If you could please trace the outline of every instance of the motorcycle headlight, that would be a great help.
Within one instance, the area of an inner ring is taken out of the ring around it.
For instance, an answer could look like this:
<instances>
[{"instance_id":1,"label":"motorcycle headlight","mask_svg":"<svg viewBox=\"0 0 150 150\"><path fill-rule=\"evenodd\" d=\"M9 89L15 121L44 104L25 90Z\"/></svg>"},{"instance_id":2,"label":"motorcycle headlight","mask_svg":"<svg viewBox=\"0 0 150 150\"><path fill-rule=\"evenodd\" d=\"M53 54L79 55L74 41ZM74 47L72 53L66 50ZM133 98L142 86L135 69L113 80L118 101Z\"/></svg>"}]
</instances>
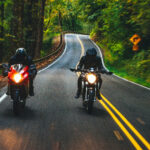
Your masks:
<instances>
[{"instance_id":1,"label":"motorcycle headlight","mask_svg":"<svg viewBox=\"0 0 150 150\"><path fill-rule=\"evenodd\" d=\"M88 82L92 84L95 83L96 79L96 75L92 74L88 74L87 77Z\"/></svg>"},{"instance_id":2,"label":"motorcycle headlight","mask_svg":"<svg viewBox=\"0 0 150 150\"><path fill-rule=\"evenodd\" d=\"M13 78L16 83L19 83L22 79L22 78L21 74L17 73L16 73Z\"/></svg>"}]
</instances>

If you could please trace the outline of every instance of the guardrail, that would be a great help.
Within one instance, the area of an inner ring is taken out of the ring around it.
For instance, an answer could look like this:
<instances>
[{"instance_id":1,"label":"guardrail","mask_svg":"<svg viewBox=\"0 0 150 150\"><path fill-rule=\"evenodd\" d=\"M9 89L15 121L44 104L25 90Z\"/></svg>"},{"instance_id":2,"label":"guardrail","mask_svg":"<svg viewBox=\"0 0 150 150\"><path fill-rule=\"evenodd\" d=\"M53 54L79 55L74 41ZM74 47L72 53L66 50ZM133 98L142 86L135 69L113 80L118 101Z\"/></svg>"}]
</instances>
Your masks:
<instances>
[{"instance_id":1,"label":"guardrail","mask_svg":"<svg viewBox=\"0 0 150 150\"><path fill-rule=\"evenodd\" d=\"M37 59L33 60L35 64L37 64L43 61L48 59L52 56L58 53L62 47L63 45L64 34L61 34L60 37L60 43L58 47L59 48L55 48L57 49L55 50L46 56L39 59ZM0 70L3 68L2 65L4 63L0 64Z\"/></svg>"}]
</instances>

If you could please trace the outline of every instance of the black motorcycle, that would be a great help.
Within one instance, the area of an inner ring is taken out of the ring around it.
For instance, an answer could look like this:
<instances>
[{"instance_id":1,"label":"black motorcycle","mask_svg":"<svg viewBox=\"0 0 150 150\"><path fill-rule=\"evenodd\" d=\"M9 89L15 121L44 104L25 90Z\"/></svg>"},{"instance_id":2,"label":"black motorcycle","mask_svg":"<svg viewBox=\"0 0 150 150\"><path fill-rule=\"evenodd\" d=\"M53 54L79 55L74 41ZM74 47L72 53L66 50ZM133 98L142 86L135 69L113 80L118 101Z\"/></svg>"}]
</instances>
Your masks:
<instances>
[{"instance_id":1,"label":"black motorcycle","mask_svg":"<svg viewBox=\"0 0 150 150\"><path fill-rule=\"evenodd\" d=\"M83 79L82 82L82 93L83 105L86 109L89 114L92 112L93 106L94 101L96 101L96 97L97 87L99 90L100 84L99 80L98 82L99 77L97 76L100 76L100 73L107 73L104 71L105 72L101 71L102 72L98 71L97 71L93 68L88 68L90 69L70 69L71 71L76 72L81 72L81 75ZM108 72L107 74L112 74L112 72Z\"/></svg>"}]
</instances>

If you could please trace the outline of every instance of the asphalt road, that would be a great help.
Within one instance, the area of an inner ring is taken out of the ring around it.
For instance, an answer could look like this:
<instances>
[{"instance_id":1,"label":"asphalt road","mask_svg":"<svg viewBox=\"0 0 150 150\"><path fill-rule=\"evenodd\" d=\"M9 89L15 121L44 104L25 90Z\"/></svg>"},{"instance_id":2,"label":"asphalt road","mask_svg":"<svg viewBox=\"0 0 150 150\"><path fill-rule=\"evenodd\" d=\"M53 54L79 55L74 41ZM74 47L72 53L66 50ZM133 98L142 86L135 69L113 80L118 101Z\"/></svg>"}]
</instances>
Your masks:
<instances>
[{"instance_id":1,"label":"asphalt road","mask_svg":"<svg viewBox=\"0 0 150 150\"><path fill-rule=\"evenodd\" d=\"M41 71L37 76L35 80L35 96L28 99L26 108L19 117L15 117L12 112L12 105L9 97L0 103L0 150L132 150L136 149L132 143L112 118L106 109L97 101L94 105L93 113L90 115L83 109L81 99L77 100L74 97L76 90L77 75L69 71L69 68L75 67L80 59L81 55L84 53L83 48L84 47L85 50L90 47L96 47L87 36L79 35L77 39L77 35L69 34L66 37L66 47L62 56L52 65ZM102 75L103 81L101 92L127 119L139 132L147 141L150 141L150 90L144 88L133 84L113 76ZM123 126L127 129L143 150L147 149L144 145L127 125L119 117L111 107L110 109L117 117L121 121ZM3 92L7 89L5 88L0 90ZM83 46L81 51L81 41Z\"/></svg>"}]
</instances>

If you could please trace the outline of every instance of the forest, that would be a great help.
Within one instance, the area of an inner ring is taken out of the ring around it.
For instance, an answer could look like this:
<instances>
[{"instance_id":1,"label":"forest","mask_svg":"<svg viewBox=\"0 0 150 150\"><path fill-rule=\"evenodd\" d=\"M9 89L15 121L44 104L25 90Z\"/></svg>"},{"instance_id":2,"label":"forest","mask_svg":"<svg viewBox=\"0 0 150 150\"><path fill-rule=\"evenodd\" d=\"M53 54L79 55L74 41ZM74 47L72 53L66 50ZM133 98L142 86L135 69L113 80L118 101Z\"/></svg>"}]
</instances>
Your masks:
<instances>
[{"instance_id":1,"label":"forest","mask_svg":"<svg viewBox=\"0 0 150 150\"><path fill-rule=\"evenodd\" d=\"M4 62L8 60L11 55L12 57L17 47L25 47L30 55L34 58L39 58L43 53L48 54L50 49L53 36L55 36L67 31L68 32L73 32L86 34L90 34L90 36L101 48L103 52L106 66L112 71L119 75L127 78L139 83L150 87L150 29L149 31L150 23L150 0L143 1L141 0L74 0L1 0L0 3L0 62ZM132 49L133 44L129 40L134 34L138 34L142 40L139 43L139 50L134 52Z\"/></svg>"}]
</instances>

